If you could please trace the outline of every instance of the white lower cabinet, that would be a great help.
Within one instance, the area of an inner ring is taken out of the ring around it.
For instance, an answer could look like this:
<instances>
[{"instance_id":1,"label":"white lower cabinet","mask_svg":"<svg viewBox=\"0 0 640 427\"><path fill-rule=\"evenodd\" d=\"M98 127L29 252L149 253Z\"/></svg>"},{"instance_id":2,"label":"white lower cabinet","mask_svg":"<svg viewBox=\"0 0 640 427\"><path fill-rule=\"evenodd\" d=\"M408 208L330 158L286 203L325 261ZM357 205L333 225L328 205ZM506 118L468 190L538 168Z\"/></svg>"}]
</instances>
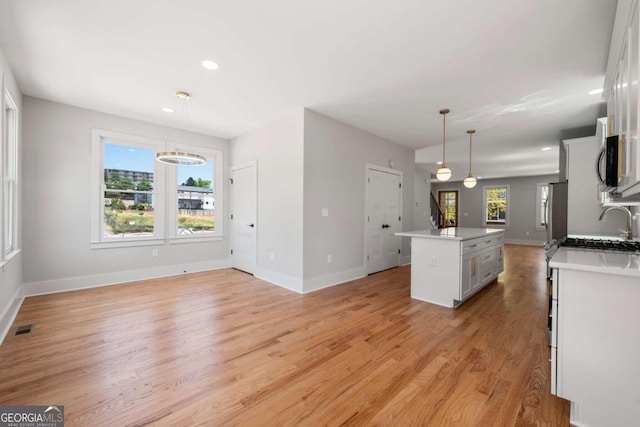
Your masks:
<instances>
[{"instance_id":1,"label":"white lower cabinet","mask_svg":"<svg viewBox=\"0 0 640 427\"><path fill-rule=\"evenodd\" d=\"M479 280L478 255L473 254L471 255L467 255L463 257L462 265L461 286L461 300L463 300L470 296L474 290L478 288L480 282Z\"/></svg>"},{"instance_id":2,"label":"white lower cabinet","mask_svg":"<svg viewBox=\"0 0 640 427\"><path fill-rule=\"evenodd\" d=\"M589 267L592 271L582 271L569 268L553 268L552 329L550 363L551 393L571 401L571 420L572 425L618 427L638 425L640 418L640 394L638 386L640 379L640 342L637 327L640 323L640 312L637 308L637 303L640 298L640 278L617 265L608 271L596 272L596 267ZM637 255L623 255L635 260L636 264L627 270L637 269ZM607 260L606 253L600 257Z\"/></svg>"},{"instance_id":3,"label":"white lower cabinet","mask_svg":"<svg viewBox=\"0 0 640 427\"><path fill-rule=\"evenodd\" d=\"M494 280L504 269L503 252L503 235L501 232L499 236L463 241L461 255L462 253L459 301L460 303L481 289L487 284Z\"/></svg>"},{"instance_id":4,"label":"white lower cabinet","mask_svg":"<svg viewBox=\"0 0 640 427\"><path fill-rule=\"evenodd\" d=\"M438 230L422 230L414 232L395 233L399 236L411 237L411 294L412 298L447 307L455 307L470 297L496 278L503 270L504 265L503 258L504 231L500 230L469 228L451 228Z\"/></svg>"}]
</instances>

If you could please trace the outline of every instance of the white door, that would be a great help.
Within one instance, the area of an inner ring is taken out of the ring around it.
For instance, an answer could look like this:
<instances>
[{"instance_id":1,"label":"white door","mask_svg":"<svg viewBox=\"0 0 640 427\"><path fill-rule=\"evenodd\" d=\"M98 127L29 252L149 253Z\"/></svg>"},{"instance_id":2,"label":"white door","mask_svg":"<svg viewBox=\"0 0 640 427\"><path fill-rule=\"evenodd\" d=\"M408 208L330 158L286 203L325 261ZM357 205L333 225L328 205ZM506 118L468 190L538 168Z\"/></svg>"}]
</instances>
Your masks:
<instances>
[{"instance_id":1,"label":"white door","mask_svg":"<svg viewBox=\"0 0 640 427\"><path fill-rule=\"evenodd\" d=\"M400 258L400 237L393 235L401 230L401 173L397 171L368 168L367 179L367 193L366 242L365 246L367 258L367 273L369 274L398 266Z\"/></svg>"},{"instance_id":2,"label":"white door","mask_svg":"<svg viewBox=\"0 0 640 427\"><path fill-rule=\"evenodd\" d=\"M253 274L256 264L257 204L257 179L256 162L231 167L231 201L230 218L231 232L230 236L231 250L230 258L232 267Z\"/></svg>"}]
</instances>

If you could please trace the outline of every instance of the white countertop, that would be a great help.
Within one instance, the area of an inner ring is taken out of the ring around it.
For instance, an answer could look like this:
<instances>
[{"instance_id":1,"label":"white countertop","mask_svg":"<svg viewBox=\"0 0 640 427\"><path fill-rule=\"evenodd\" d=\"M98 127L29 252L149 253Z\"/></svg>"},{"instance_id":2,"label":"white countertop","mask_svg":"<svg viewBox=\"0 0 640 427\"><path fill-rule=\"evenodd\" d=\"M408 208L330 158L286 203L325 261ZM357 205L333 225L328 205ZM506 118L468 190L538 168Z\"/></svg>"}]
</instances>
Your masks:
<instances>
[{"instance_id":1,"label":"white countertop","mask_svg":"<svg viewBox=\"0 0 640 427\"><path fill-rule=\"evenodd\" d=\"M504 229L475 228L454 227L438 229L412 231L395 233L396 236L411 237L441 239L465 240L482 237L496 233L504 232Z\"/></svg>"},{"instance_id":2,"label":"white countertop","mask_svg":"<svg viewBox=\"0 0 640 427\"><path fill-rule=\"evenodd\" d=\"M601 250L589 250L560 247L551 259L549 265L554 268L578 270L618 275L633 276L640 277L640 255L621 252L616 252Z\"/></svg>"}]
</instances>

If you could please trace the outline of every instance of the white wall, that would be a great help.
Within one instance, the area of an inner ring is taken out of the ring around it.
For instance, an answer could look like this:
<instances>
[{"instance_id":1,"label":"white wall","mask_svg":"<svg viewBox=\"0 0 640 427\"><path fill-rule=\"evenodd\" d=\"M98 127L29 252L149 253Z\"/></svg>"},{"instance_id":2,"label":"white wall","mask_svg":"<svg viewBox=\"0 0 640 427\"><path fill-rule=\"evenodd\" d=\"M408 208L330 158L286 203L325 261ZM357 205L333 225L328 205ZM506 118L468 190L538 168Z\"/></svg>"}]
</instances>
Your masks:
<instances>
[{"instance_id":1,"label":"white wall","mask_svg":"<svg viewBox=\"0 0 640 427\"><path fill-rule=\"evenodd\" d=\"M431 212L430 209L430 198L429 194L431 190L431 181L430 172L418 169L415 170L414 187L414 223L412 229L415 230L419 230L432 229L433 227L430 221Z\"/></svg>"},{"instance_id":2,"label":"white wall","mask_svg":"<svg viewBox=\"0 0 640 427\"><path fill-rule=\"evenodd\" d=\"M414 151L309 110L305 110L304 123L304 291L310 291L325 286L352 279L366 274L364 262L365 202L366 163L389 167L389 160L393 161L393 168L403 172L403 212L402 229L407 230L413 228L414 200ZM402 246L403 258L410 255L409 239L403 239ZM321 208L329 208L329 217L321 217ZM327 262L327 254L332 254L332 263Z\"/></svg>"},{"instance_id":3,"label":"white wall","mask_svg":"<svg viewBox=\"0 0 640 427\"><path fill-rule=\"evenodd\" d=\"M24 286L26 295L182 273L184 269L190 272L228 265L228 237L221 241L103 249L90 249L91 215L90 160L92 128L162 139L176 135L174 130L162 126L25 96L23 100L24 118L23 135L24 161L23 165L24 201L23 217L24 231ZM224 176L228 176L229 142L223 139L184 131L179 134L185 143L221 150L225 157ZM228 180L224 179L224 193L228 194ZM152 257L153 248L159 249L159 256Z\"/></svg>"},{"instance_id":4,"label":"white wall","mask_svg":"<svg viewBox=\"0 0 640 427\"><path fill-rule=\"evenodd\" d=\"M301 107L292 115L232 140L231 145L231 166L257 160L258 191L257 220L257 257L256 276L302 293L303 267L303 141L304 112Z\"/></svg>"},{"instance_id":5,"label":"white wall","mask_svg":"<svg viewBox=\"0 0 640 427\"><path fill-rule=\"evenodd\" d=\"M546 239L546 231L536 229L537 195L537 183L557 182L558 174L550 175L523 177L516 177L496 179L481 179L473 189L464 188L462 181L441 183L435 180L432 181L432 190L437 200L437 192L441 190L459 190L459 227L482 227L483 207L483 186L500 185L509 185L509 226L505 231L505 240L516 243L543 244Z\"/></svg>"},{"instance_id":6,"label":"white wall","mask_svg":"<svg viewBox=\"0 0 640 427\"><path fill-rule=\"evenodd\" d=\"M0 268L0 343L7 332L22 301L21 294L23 253L20 252ZM22 152L22 124L24 116L22 106L22 96L15 79L1 49L0 52L0 111L5 112L4 99L5 89L8 90L17 107L19 128L18 133L19 163L19 183L22 182L22 165L24 164ZM18 231L17 238L18 246L24 246L22 233L23 227L23 221L18 217ZM22 191L18 195L18 213L22 210L21 205ZM0 129L4 132L5 124L5 115L3 112Z\"/></svg>"}]
</instances>

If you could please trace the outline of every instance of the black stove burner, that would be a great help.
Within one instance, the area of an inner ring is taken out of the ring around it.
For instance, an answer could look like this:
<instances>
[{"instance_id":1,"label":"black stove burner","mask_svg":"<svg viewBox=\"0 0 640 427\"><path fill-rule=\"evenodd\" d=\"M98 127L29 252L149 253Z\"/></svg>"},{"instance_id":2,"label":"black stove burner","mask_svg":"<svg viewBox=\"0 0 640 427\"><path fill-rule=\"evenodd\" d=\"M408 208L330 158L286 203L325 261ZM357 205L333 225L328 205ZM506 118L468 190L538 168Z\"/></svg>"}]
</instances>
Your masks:
<instances>
[{"instance_id":1,"label":"black stove burner","mask_svg":"<svg viewBox=\"0 0 640 427\"><path fill-rule=\"evenodd\" d=\"M621 241L584 238L572 238L568 237L560 243L560 246L565 247L584 249L606 250L628 252L640 252L640 242L636 241Z\"/></svg>"}]
</instances>

